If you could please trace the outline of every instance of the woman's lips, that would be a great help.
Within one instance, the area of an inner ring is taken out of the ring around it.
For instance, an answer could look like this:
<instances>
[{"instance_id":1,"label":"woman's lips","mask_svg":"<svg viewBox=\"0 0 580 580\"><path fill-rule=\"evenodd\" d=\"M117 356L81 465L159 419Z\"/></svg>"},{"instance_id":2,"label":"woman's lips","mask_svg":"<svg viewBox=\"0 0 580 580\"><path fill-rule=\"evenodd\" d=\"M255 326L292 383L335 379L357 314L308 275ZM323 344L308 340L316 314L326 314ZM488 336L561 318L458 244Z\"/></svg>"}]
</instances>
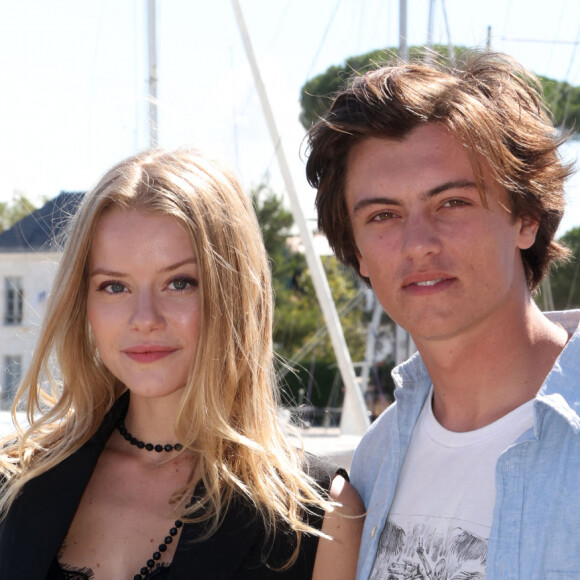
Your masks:
<instances>
[{"instance_id":1,"label":"woman's lips","mask_svg":"<svg viewBox=\"0 0 580 580\"><path fill-rule=\"evenodd\" d=\"M142 347L133 347L122 351L132 360L142 363L148 363L157 361L170 355L178 349L170 347L150 346L144 346Z\"/></svg>"}]
</instances>

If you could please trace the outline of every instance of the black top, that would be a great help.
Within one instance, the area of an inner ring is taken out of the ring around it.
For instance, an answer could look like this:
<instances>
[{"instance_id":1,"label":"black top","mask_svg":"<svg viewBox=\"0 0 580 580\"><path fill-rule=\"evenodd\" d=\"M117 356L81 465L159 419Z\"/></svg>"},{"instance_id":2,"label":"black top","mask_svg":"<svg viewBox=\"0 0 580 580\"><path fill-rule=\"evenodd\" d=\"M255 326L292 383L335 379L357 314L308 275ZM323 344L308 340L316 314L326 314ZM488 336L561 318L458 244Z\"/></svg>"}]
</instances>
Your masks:
<instances>
[{"instance_id":1,"label":"black top","mask_svg":"<svg viewBox=\"0 0 580 580\"><path fill-rule=\"evenodd\" d=\"M121 415L128 407L128 395L123 395L107 415L98 431L81 449L54 468L29 482L14 502L6 517L0 524L0 580L24 579L29 580L85 580L73 571L58 572L54 566L57 554L67 533L77 507L100 454ZM201 534L203 524L185 523L171 566L149 576L153 580L307 580L311 578L318 541L318 537L303 535L298 558L292 567L282 572L274 570L285 563L294 550L293 535L278 531L273 539L267 539L261 518L247 500L240 499L233 502L218 530L210 537L202 542L195 541ZM346 476L345 472L334 465L309 455L305 469L323 489L328 490L336 473ZM317 508L307 517L308 523L319 530L322 524L323 513Z\"/></svg>"},{"instance_id":2,"label":"black top","mask_svg":"<svg viewBox=\"0 0 580 580\"><path fill-rule=\"evenodd\" d=\"M47 580L90 580L94 578L94 574L93 571L87 568L80 569L72 567L66 565L62 566L58 563L57 559L55 559L48 573ZM168 580L170 577L170 566L166 564L160 564L159 567L152 570L145 576L141 576L142 580Z\"/></svg>"}]
</instances>

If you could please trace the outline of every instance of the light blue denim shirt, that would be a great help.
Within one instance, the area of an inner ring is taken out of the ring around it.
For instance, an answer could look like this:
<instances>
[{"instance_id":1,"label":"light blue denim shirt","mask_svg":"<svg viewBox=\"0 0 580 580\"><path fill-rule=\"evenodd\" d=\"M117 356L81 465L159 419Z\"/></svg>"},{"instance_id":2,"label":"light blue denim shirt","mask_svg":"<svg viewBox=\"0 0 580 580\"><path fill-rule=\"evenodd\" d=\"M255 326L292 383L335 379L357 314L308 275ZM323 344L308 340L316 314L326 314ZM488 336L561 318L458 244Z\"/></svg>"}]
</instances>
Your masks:
<instances>
[{"instance_id":1,"label":"light blue denim shirt","mask_svg":"<svg viewBox=\"0 0 580 580\"><path fill-rule=\"evenodd\" d=\"M580 310L547 314L549 318L561 324L572 336L544 382L534 402L534 426L502 453L496 466L496 499L491 532L488 544L487 579L580 579ZM392 503L399 475L415 424L431 386L430 378L420 356L416 354L393 371L396 403L390 406L370 427L356 450L352 465L351 481L361 495L367 510L356 580L367 580L372 568L380 536Z\"/></svg>"}]
</instances>

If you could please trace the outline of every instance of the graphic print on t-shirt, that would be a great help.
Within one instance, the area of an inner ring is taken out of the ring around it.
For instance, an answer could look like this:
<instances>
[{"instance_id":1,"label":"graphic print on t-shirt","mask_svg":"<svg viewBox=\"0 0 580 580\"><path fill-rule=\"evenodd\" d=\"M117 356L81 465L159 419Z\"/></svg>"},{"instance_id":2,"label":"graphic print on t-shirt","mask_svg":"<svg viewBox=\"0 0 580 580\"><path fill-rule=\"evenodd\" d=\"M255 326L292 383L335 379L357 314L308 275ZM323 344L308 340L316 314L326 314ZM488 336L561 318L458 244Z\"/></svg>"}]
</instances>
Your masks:
<instances>
[{"instance_id":1,"label":"graphic print on t-shirt","mask_svg":"<svg viewBox=\"0 0 580 580\"><path fill-rule=\"evenodd\" d=\"M421 517L419 522L413 523L412 518L408 518L406 529L389 519L381 534L375 559L369 580L455 580L484 579L487 553L487 540L461 527L461 522L457 520L450 520L443 518Z\"/></svg>"},{"instance_id":2,"label":"graphic print on t-shirt","mask_svg":"<svg viewBox=\"0 0 580 580\"><path fill-rule=\"evenodd\" d=\"M426 400L413 430L400 473L386 524L379 537L370 580L454 580L485 579L488 541L491 534L496 487L495 482L496 465L501 453L533 425L533 401L529 401L492 423L476 430L464 432L452 432L440 425L433 414L430 395Z\"/></svg>"}]
</instances>

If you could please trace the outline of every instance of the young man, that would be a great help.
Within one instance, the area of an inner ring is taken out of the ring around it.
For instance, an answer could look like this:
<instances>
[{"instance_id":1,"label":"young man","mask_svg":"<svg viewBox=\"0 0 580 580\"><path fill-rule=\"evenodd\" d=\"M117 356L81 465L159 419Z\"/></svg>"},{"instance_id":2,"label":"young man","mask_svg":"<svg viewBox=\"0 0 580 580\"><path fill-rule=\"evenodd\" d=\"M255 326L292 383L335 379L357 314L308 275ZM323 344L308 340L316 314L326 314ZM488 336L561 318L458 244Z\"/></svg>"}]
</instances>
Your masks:
<instances>
[{"instance_id":1,"label":"young man","mask_svg":"<svg viewBox=\"0 0 580 580\"><path fill-rule=\"evenodd\" d=\"M442 70L435 65L404 64L367 73L336 97L326 117L311 130L307 178L317 189L318 222L338 257L369 283L390 317L410 332L419 353L394 370L396 402L374 423L361 442L352 464L352 481L366 503L367 512L357 579L580 578L580 342L579 311L546 315L536 307L532 296L552 262L567 258L568 251L553 240L564 209L563 184L571 169L557 157L561 140L545 112L531 74L504 55L475 54L462 70Z\"/></svg>"}]
</instances>

